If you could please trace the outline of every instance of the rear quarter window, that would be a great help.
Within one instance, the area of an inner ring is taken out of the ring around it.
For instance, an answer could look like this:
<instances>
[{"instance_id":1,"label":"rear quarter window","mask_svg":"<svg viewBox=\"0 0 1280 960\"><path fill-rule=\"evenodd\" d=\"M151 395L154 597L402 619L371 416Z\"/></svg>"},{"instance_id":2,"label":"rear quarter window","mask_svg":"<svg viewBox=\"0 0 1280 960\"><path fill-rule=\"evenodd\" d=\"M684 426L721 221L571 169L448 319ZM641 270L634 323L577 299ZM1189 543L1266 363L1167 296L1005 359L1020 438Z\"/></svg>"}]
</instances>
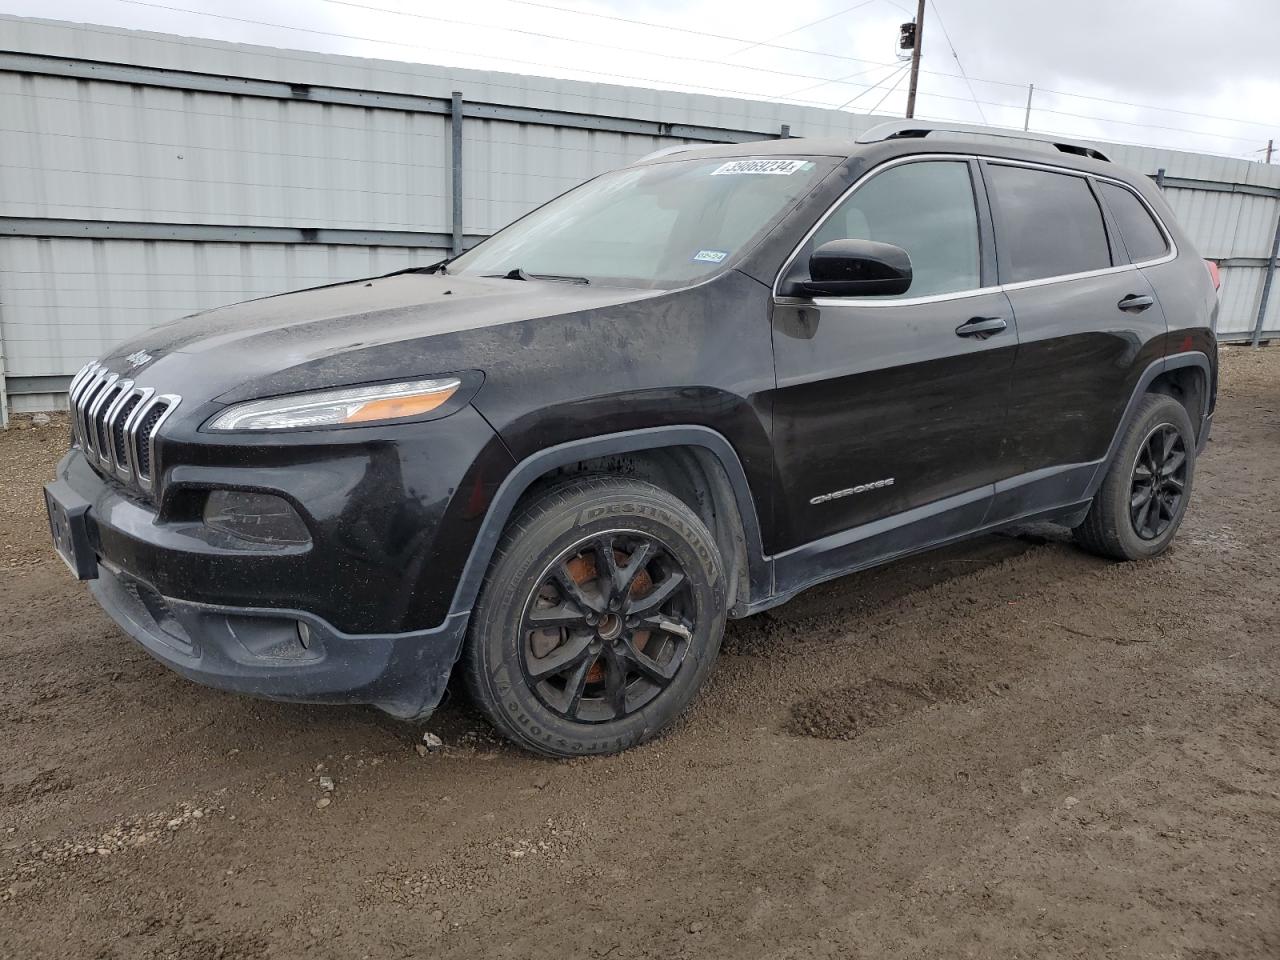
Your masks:
<instances>
[{"instance_id":1,"label":"rear quarter window","mask_svg":"<svg viewBox=\"0 0 1280 960\"><path fill-rule=\"evenodd\" d=\"M1121 238L1131 260L1136 263L1159 258L1169 251L1168 242L1163 232L1141 200L1129 189L1112 183L1098 182L1099 190L1119 230Z\"/></svg>"},{"instance_id":2,"label":"rear quarter window","mask_svg":"<svg viewBox=\"0 0 1280 960\"><path fill-rule=\"evenodd\" d=\"M1036 169L988 163L986 173L993 200L1002 283L1015 283L1104 269L1113 265L1101 210L1085 177Z\"/></svg>"}]
</instances>

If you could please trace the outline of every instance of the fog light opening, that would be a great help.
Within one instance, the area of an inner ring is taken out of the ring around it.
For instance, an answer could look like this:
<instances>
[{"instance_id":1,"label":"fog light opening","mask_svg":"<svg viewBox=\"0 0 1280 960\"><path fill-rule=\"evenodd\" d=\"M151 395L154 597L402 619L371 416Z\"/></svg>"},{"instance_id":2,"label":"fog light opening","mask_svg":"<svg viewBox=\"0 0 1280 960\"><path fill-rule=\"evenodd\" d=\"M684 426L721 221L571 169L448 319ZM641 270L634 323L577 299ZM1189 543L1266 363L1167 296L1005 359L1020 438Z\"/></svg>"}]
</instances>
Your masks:
<instances>
[{"instance_id":1,"label":"fog light opening","mask_svg":"<svg viewBox=\"0 0 1280 960\"><path fill-rule=\"evenodd\" d=\"M203 520L206 526L223 534L248 543L279 547L308 545L312 540L304 522L292 505L281 497L264 493L227 490L215 490L210 492L204 506Z\"/></svg>"}]
</instances>

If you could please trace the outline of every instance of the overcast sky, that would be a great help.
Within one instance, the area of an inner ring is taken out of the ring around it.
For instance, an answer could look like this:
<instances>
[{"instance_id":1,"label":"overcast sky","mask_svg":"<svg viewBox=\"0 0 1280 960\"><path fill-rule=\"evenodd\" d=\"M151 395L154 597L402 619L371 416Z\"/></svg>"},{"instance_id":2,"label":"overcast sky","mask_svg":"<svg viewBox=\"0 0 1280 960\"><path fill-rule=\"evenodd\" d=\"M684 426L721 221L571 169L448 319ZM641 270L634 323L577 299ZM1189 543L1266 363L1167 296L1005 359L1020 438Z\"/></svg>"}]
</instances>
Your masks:
<instances>
[{"instance_id":1,"label":"overcast sky","mask_svg":"<svg viewBox=\"0 0 1280 960\"><path fill-rule=\"evenodd\" d=\"M896 58L897 26L914 15L915 0L790 0L786 3L711 0L287 0L0 0L0 11L290 48L787 101L902 116L907 80ZM1035 84L1031 129L1259 159L1269 137L1280 139L1280 0L930 0L925 25L925 58L917 116L1021 127L1029 82Z\"/></svg>"}]
</instances>

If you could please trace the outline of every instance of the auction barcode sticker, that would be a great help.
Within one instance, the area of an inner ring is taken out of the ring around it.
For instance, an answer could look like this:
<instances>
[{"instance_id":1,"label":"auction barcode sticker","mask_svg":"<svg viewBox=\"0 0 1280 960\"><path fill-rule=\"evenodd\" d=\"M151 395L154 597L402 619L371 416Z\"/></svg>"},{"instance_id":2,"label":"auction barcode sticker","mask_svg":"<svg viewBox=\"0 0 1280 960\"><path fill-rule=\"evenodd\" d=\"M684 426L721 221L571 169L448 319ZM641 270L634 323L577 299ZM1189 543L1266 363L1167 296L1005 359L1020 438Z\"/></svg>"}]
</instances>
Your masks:
<instances>
[{"instance_id":1,"label":"auction barcode sticker","mask_svg":"<svg viewBox=\"0 0 1280 960\"><path fill-rule=\"evenodd\" d=\"M789 175L808 166L811 161L791 159L768 160L764 159L746 159L726 162L716 169L712 171L711 175L761 174L769 175Z\"/></svg>"}]
</instances>

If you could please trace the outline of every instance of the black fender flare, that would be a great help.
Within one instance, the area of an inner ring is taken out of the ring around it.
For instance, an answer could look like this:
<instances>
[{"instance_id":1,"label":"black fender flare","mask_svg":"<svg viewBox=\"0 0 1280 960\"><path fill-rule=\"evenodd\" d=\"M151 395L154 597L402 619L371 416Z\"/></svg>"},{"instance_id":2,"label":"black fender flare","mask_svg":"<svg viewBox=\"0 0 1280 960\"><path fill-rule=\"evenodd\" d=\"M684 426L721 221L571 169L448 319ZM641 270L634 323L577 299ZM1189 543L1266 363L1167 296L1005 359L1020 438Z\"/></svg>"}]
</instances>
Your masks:
<instances>
[{"instance_id":1,"label":"black fender flare","mask_svg":"<svg viewBox=\"0 0 1280 960\"><path fill-rule=\"evenodd\" d=\"M1190 367L1199 368L1204 374L1206 391L1211 389L1214 382L1212 364L1209 357L1201 351L1190 351L1170 355L1152 362L1143 372L1133 390L1104 457L1098 466L1087 488L1086 497L1092 500L1100 487L1117 453L1125 431L1130 423L1138 405L1154 380L1162 374L1172 370ZM1196 425L1198 438L1205 437L1205 428L1210 417L1207 396L1200 423Z\"/></svg>"},{"instance_id":2,"label":"black fender flare","mask_svg":"<svg viewBox=\"0 0 1280 960\"><path fill-rule=\"evenodd\" d=\"M473 608L497 544L519 499L533 483L554 469L587 459L671 447L702 447L716 457L731 485L744 536L753 599L758 590L767 593L772 590L771 567L764 553L758 512L743 467L735 449L725 436L711 428L695 425L670 425L622 432L575 440L545 448L520 461L505 478L491 501L469 554L452 600L449 617L469 613Z\"/></svg>"}]
</instances>

